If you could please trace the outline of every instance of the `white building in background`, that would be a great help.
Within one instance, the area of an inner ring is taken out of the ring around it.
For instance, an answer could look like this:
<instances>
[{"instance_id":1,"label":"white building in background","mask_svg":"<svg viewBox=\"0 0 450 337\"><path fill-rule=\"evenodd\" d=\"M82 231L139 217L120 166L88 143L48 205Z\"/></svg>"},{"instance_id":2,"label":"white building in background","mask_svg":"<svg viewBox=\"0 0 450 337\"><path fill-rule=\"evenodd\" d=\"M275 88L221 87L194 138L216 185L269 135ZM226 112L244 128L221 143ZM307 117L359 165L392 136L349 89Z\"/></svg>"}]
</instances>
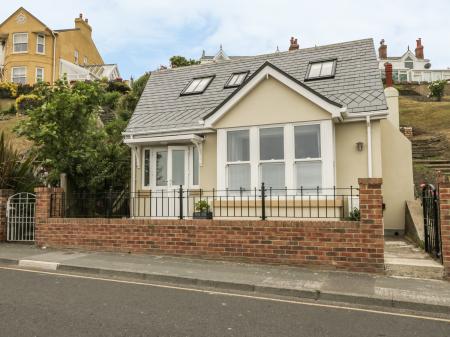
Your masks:
<instances>
[{"instance_id":1,"label":"white building in background","mask_svg":"<svg viewBox=\"0 0 450 337\"><path fill-rule=\"evenodd\" d=\"M416 46L414 54L409 48L402 56L393 57L387 55L387 46L384 40L381 40L379 50L378 60L379 62L379 68L381 71L383 77L384 75L385 63L391 63L393 68L393 76L394 82L429 82L437 80L450 80L450 69L435 70L431 68L431 64L430 60L424 58L424 47L422 44L421 38L416 40Z\"/></svg>"}]
</instances>

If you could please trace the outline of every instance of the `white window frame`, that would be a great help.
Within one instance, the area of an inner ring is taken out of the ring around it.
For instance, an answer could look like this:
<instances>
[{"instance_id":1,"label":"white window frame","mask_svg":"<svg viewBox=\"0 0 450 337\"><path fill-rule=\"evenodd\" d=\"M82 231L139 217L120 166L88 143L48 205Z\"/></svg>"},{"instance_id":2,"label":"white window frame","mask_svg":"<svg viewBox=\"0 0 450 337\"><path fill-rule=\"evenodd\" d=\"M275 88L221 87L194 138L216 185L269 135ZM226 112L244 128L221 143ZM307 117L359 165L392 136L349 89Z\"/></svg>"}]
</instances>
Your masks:
<instances>
[{"instance_id":1,"label":"white window frame","mask_svg":"<svg viewBox=\"0 0 450 337\"><path fill-rule=\"evenodd\" d=\"M229 164L227 156L227 131L249 130L250 136L250 162L238 162L241 163L249 163L251 167L251 190L260 189L260 162L259 135L259 129L266 128L284 127L284 142L285 184L288 189L296 189L295 167L295 163L301 161L317 162L319 158L309 159L302 159L296 160L295 155L295 140L294 127L308 125L320 125L321 155L320 160L322 164L322 188L332 188L335 184L335 147L334 126L331 119L314 121L263 125L246 127L219 129L217 132L217 186L218 190L223 191L227 189L228 185L228 181L227 168ZM266 162L281 162L281 160L275 160L273 161L263 161Z\"/></svg>"},{"instance_id":2,"label":"white window frame","mask_svg":"<svg viewBox=\"0 0 450 337\"><path fill-rule=\"evenodd\" d=\"M11 82L14 83L19 84L19 82L14 82L14 71L17 69L25 69L25 73L24 78L25 76L25 82L24 82L26 85L28 77L26 76L28 75L27 72L27 67L25 66L21 66L23 67L12 67L11 70Z\"/></svg>"},{"instance_id":3,"label":"white window frame","mask_svg":"<svg viewBox=\"0 0 450 337\"><path fill-rule=\"evenodd\" d=\"M164 190L178 188L178 186L172 186L171 182L164 186L156 186L156 153L162 151L168 151L167 176L170 181L171 160L170 151L173 150L186 150L186 154L185 163L187 170L185 173L185 183L184 188L195 189L200 188L201 174L200 165L199 168L199 184L195 185L193 183L193 166L195 145L187 145L150 146L141 147L141 190ZM150 170L149 185L145 185L145 152L146 150L150 151L150 155L149 170Z\"/></svg>"},{"instance_id":4,"label":"white window frame","mask_svg":"<svg viewBox=\"0 0 450 337\"><path fill-rule=\"evenodd\" d=\"M36 54L45 55L46 50L45 46L46 42L46 38L44 34L37 34L36 39ZM39 52L39 46L42 45L43 47L43 51L41 52ZM41 37L43 38L43 42L41 45L39 42L39 38Z\"/></svg>"},{"instance_id":5,"label":"white window frame","mask_svg":"<svg viewBox=\"0 0 450 337\"><path fill-rule=\"evenodd\" d=\"M29 47L29 37L28 33L22 32L18 33L13 33L13 39L12 44L13 42L13 54L21 54L28 53ZM24 35L26 36L27 44L27 50L25 51L16 51L16 45L15 40L17 35Z\"/></svg>"},{"instance_id":6,"label":"white window frame","mask_svg":"<svg viewBox=\"0 0 450 337\"><path fill-rule=\"evenodd\" d=\"M38 79L38 70L42 70L42 77L41 81L44 82L45 76L45 69L42 67L36 67L35 72L35 81L37 84L39 80Z\"/></svg>"},{"instance_id":7,"label":"white window frame","mask_svg":"<svg viewBox=\"0 0 450 337\"><path fill-rule=\"evenodd\" d=\"M254 149L255 151L254 145L252 148L252 133L254 134L255 131L254 128L244 127L238 128L231 128L225 130L225 152L223 152L225 157L225 169L223 178L225 179L225 186L223 190L227 189L229 184L228 178L229 170L230 165L237 165L248 164L250 167L250 176L252 180L254 176L254 169L252 163L252 156L254 156ZM228 148L227 141L228 143L227 135L228 131L249 131L249 161L228 161L228 155L227 146ZM250 188L252 190L253 185L251 181Z\"/></svg>"},{"instance_id":8,"label":"white window frame","mask_svg":"<svg viewBox=\"0 0 450 337\"><path fill-rule=\"evenodd\" d=\"M285 178L284 187L287 187L286 180L286 159L287 155L286 146L286 125L282 124L284 125L261 126L257 128L258 132L258 139L257 137L258 145L258 180L259 186L261 186L262 180L262 164L267 163L280 163L284 164L285 170ZM261 136L260 131L263 129L272 129L275 128L279 128L283 129L283 159L262 160L260 156L261 155L260 142L260 138Z\"/></svg>"}]
</instances>

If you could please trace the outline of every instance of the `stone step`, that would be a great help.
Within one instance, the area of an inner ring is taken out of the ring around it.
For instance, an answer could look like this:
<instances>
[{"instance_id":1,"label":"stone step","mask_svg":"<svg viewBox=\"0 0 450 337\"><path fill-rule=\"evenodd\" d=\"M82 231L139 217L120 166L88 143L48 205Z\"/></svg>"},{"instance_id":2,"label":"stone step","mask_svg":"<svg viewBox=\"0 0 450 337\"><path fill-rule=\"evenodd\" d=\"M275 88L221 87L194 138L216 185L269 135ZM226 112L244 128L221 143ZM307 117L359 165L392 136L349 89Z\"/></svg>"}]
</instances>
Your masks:
<instances>
[{"instance_id":1,"label":"stone step","mask_svg":"<svg viewBox=\"0 0 450 337\"><path fill-rule=\"evenodd\" d=\"M407 277L427 279L443 279L444 273L444 267L437 262L433 260L420 258L411 258L389 257L385 257L385 268L386 274L390 276Z\"/></svg>"}]
</instances>

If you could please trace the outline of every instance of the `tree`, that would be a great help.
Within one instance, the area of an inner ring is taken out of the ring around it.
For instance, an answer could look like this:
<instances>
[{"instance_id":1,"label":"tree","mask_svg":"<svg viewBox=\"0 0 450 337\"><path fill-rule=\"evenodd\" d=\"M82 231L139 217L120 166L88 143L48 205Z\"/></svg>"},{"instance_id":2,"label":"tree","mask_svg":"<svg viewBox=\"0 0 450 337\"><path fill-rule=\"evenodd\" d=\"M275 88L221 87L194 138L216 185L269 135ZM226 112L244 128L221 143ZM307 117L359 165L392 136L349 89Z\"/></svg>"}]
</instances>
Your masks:
<instances>
[{"instance_id":1,"label":"tree","mask_svg":"<svg viewBox=\"0 0 450 337\"><path fill-rule=\"evenodd\" d=\"M33 186L34 187L38 180L34 174L34 157L32 156L21 157L16 149L14 150L13 146L7 141L3 132L0 135L0 189L12 189L18 191L32 191Z\"/></svg>"},{"instance_id":2,"label":"tree","mask_svg":"<svg viewBox=\"0 0 450 337\"><path fill-rule=\"evenodd\" d=\"M199 64L201 62L193 59L189 59L189 60L182 56L172 56L170 59L171 67L174 68L187 66Z\"/></svg>"},{"instance_id":3,"label":"tree","mask_svg":"<svg viewBox=\"0 0 450 337\"><path fill-rule=\"evenodd\" d=\"M447 81L445 80L435 80L437 81L433 81L428 87L429 91L430 89L429 97L434 97L438 100L436 101L441 101L444 94L445 88L446 83L447 85Z\"/></svg>"}]
</instances>

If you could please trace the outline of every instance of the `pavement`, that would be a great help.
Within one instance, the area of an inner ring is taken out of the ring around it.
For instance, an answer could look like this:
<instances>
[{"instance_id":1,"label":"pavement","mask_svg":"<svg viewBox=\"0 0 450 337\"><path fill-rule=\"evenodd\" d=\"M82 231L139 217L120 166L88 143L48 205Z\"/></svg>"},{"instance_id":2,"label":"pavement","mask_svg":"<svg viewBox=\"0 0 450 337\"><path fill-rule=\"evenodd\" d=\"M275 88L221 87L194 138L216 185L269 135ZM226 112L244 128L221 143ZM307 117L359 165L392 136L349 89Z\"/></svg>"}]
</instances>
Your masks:
<instances>
[{"instance_id":1,"label":"pavement","mask_svg":"<svg viewBox=\"0 0 450 337\"><path fill-rule=\"evenodd\" d=\"M250 264L161 256L123 254L119 253L89 252L65 250L41 249L31 245L11 244L0 244L0 265L16 265L20 268L86 273L96 275L133 278L134 279L194 286L251 292L308 299L349 303L363 305L372 305L450 314L450 282L439 280L393 277L383 275L316 270L294 267Z\"/></svg>"}]
</instances>

